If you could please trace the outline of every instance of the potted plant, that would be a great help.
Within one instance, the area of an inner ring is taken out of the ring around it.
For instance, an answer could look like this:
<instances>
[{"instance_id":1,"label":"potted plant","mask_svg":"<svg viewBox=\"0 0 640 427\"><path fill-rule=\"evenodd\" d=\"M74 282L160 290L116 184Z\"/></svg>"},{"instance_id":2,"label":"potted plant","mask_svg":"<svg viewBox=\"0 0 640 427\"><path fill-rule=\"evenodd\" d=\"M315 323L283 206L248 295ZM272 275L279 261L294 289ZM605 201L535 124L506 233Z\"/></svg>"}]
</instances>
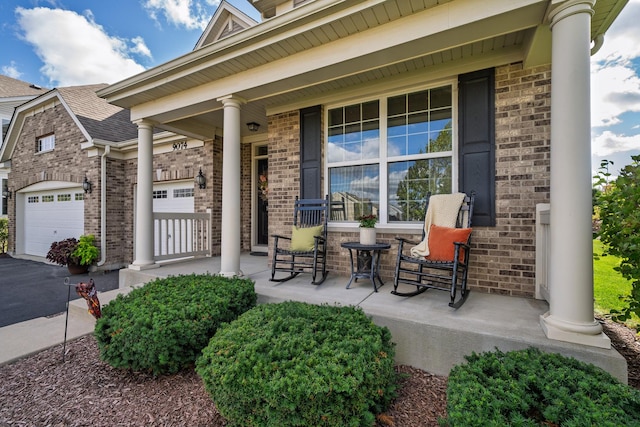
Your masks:
<instances>
[{"instance_id":1,"label":"potted plant","mask_svg":"<svg viewBox=\"0 0 640 427\"><path fill-rule=\"evenodd\" d=\"M91 264L92 264L98 259L99 251L95 244L95 239L94 235L82 235L79 240L72 238L68 238L57 242L53 242L46 256L48 260L62 266L67 266L71 274L78 274L86 272Z\"/></svg>"},{"instance_id":2,"label":"potted plant","mask_svg":"<svg viewBox=\"0 0 640 427\"><path fill-rule=\"evenodd\" d=\"M376 234L375 225L377 221L377 216L373 214L363 215L358 218L360 225L360 243L366 245L371 245L376 243Z\"/></svg>"}]
</instances>

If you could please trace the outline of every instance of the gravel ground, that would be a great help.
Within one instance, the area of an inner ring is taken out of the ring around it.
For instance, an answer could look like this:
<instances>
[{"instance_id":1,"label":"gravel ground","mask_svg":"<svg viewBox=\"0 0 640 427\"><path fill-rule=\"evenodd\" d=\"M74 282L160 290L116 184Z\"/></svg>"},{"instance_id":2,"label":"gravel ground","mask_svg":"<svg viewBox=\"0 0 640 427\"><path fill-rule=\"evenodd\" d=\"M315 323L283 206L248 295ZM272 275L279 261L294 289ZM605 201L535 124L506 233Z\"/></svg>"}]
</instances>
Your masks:
<instances>
[{"instance_id":1,"label":"gravel ground","mask_svg":"<svg viewBox=\"0 0 640 427\"><path fill-rule=\"evenodd\" d=\"M206 393L200 380L193 370L187 370L175 375L157 377L115 369L100 360L95 339L90 335L66 344L67 354L62 362L62 346L57 346L9 365L0 367L0 426L140 426L144 425L163 426L226 426L225 422ZM398 397L387 413L378 416L377 427L390 426L401 427L438 426L437 420L446 414L446 377L437 376L406 366L398 366L397 371L403 374ZM627 360L629 367L629 384L640 389L640 345L634 331L609 321L603 321L605 332L612 340L614 346Z\"/></svg>"}]
</instances>

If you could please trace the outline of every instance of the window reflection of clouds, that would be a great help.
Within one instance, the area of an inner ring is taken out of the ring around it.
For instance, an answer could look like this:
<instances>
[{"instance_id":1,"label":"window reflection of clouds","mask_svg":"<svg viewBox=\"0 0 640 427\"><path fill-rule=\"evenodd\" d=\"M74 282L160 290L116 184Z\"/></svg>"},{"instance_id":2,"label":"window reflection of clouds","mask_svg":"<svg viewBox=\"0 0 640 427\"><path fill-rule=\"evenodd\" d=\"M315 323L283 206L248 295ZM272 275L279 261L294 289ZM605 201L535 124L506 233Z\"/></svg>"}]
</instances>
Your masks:
<instances>
[{"instance_id":1,"label":"window reflection of clouds","mask_svg":"<svg viewBox=\"0 0 640 427\"><path fill-rule=\"evenodd\" d=\"M374 159L379 157L379 131L367 133L372 136L365 139L361 142L350 144L340 143L336 143L330 140L328 144L328 161L331 163L338 162L353 161L369 159Z\"/></svg>"},{"instance_id":2,"label":"window reflection of clouds","mask_svg":"<svg viewBox=\"0 0 640 427\"><path fill-rule=\"evenodd\" d=\"M374 200L378 200L379 196L379 170L377 165L367 165L363 166L350 166L330 169L330 189L331 193L349 193L357 196L361 198L365 198Z\"/></svg>"},{"instance_id":3,"label":"window reflection of clouds","mask_svg":"<svg viewBox=\"0 0 640 427\"><path fill-rule=\"evenodd\" d=\"M387 204L387 218L381 218L382 223L394 221L412 221L414 214L413 199L422 199L429 190L438 193L451 191L453 157L451 156L453 133L451 128L452 116L452 89L450 85L389 97L382 97L378 100L330 109L328 119L327 159L331 197L342 197L351 208L347 215L349 220L355 220L354 215L375 208L381 203ZM381 166L386 176L385 194L381 194L379 170ZM379 118L379 102L386 103L385 117ZM382 132L386 135L385 152L380 152Z\"/></svg>"}]
</instances>

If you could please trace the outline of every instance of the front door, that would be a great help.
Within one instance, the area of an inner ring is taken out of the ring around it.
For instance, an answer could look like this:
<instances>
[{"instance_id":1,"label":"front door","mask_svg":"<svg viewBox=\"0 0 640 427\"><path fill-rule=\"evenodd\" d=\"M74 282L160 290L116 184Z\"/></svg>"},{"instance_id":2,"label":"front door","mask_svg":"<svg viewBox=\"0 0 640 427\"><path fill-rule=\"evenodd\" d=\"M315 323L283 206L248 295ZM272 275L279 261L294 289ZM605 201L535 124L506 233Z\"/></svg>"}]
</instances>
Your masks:
<instances>
[{"instance_id":1,"label":"front door","mask_svg":"<svg viewBox=\"0 0 640 427\"><path fill-rule=\"evenodd\" d=\"M252 251L256 252L266 252L268 244L268 169L267 145L256 145L254 148L254 169L256 188L254 199L254 214L253 219L254 239Z\"/></svg>"}]
</instances>

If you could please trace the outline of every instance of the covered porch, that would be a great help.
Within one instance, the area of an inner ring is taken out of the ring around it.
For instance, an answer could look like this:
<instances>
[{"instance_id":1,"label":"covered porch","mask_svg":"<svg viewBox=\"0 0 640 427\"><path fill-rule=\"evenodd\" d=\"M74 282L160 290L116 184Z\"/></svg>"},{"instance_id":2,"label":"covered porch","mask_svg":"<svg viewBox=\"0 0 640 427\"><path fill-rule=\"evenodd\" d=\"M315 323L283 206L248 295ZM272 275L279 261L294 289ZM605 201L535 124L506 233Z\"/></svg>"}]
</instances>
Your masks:
<instances>
[{"instance_id":1,"label":"covered porch","mask_svg":"<svg viewBox=\"0 0 640 427\"><path fill-rule=\"evenodd\" d=\"M601 367L622 381L627 383L627 367L625 359L614 349L606 349L549 339L540 326L540 317L550 309L548 303L541 300L472 292L464 306L457 311L447 306L449 294L432 290L410 299L391 295L392 279L384 277L385 285L376 293L368 280L362 278L345 289L350 277L330 273L323 285L315 286L310 283L310 275L303 274L285 283L270 282L270 270L267 257L241 253L240 267L243 274L254 281L259 304L280 302L290 300L319 304L359 305L378 325L389 327L396 345L396 362L416 367L438 375L447 375L452 367L464 362L464 355L498 349L508 351L534 346L546 352L557 352ZM220 271L221 257L212 257L165 264L151 270L121 269L119 283L121 288L144 283L159 277L184 274L214 274Z\"/></svg>"}]
</instances>

